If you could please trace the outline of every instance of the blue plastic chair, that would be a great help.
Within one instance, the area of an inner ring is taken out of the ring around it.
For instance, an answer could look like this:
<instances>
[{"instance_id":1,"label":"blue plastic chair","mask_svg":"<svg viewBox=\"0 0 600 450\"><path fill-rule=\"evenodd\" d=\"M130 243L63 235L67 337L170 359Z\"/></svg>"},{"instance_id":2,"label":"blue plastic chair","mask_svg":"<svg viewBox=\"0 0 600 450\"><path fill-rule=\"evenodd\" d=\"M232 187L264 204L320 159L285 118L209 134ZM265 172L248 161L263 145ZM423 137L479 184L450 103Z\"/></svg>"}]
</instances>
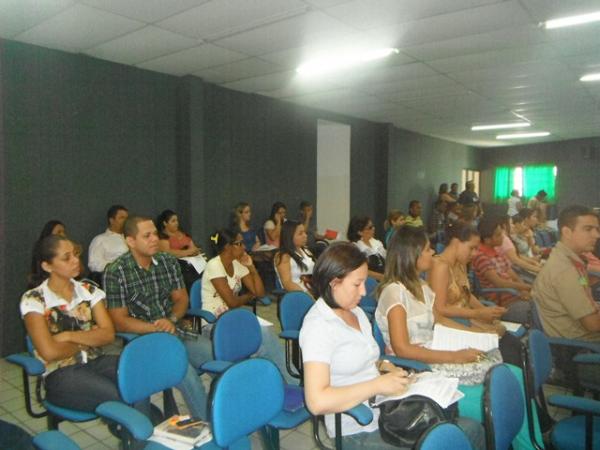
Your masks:
<instances>
[{"instance_id":1,"label":"blue plastic chair","mask_svg":"<svg viewBox=\"0 0 600 450\"><path fill-rule=\"evenodd\" d=\"M295 378L302 379L302 359L298 341L299 337L299 333L304 317L308 311L315 303L313 299L304 292L299 291L286 293L283 297L280 303L279 317L282 331L279 336L285 341L286 367L289 374Z\"/></svg>"},{"instance_id":2,"label":"blue plastic chair","mask_svg":"<svg viewBox=\"0 0 600 450\"><path fill-rule=\"evenodd\" d=\"M505 364L500 364L491 368L486 375L484 383L484 423L486 432L487 450L507 450L511 448L511 444L521 428L524 418L524 402L519 382L516 377Z\"/></svg>"},{"instance_id":3,"label":"blue plastic chair","mask_svg":"<svg viewBox=\"0 0 600 450\"><path fill-rule=\"evenodd\" d=\"M193 328L201 333L201 320L204 320L208 323L213 323L216 321L216 317L209 311L202 309L202 278L199 279L194 281L190 289L189 296L189 308L185 315L193 317Z\"/></svg>"},{"instance_id":4,"label":"blue plastic chair","mask_svg":"<svg viewBox=\"0 0 600 450\"><path fill-rule=\"evenodd\" d=\"M473 270L469 270L468 275L469 281L474 293L477 297L481 297L488 298L485 294L491 294L496 293L500 294L503 293L507 293L515 296L519 296L519 292L515 289L509 288L482 288L479 280L477 276Z\"/></svg>"},{"instance_id":5,"label":"blue plastic chair","mask_svg":"<svg viewBox=\"0 0 600 450\"><path fill-rule=\"evenodd\" d=\"M359 306L367 315L371 320L375 312L377 306L377 302L375 299L375 291L378 285L378 281L371 277L367 277L365 284L366 295L362 297L360 301Z\"/></svg>"},{"instance_id":6,"label":"blue plastic chair","mask_svg":"<svg viewBox=\"0 0 600 450\"><path fill-rule=\"evenodd\" d=\"M575 416L557 422L552 429L551 438L553 446L559 450L578 450L600 448L600 402L587 398L568 395L552 395L545 399L542 388L543 384L547 381L553 366L549 340L540 330L532 330L529 335L528 344L528 356L530 372L527 392L529 397L534 398L539 406L546 411L547 405L551 405L572 410ZM599 355L591 354L590 362L600 364Z\"/></svg>"},{"instance_id":7,"label":"blue plastic chair","mask_svg":"<svg viewBox=\"0 0 600 450\"><path fill-rule=\"evenodd\" d=\"M97 414L60 407L44 399L42 395L42 386L43 382L42 377L45 371L45 367L43 363L35 357L31 340L27 335L26 340L27 353L15 354L6 357L6 361L21 367L24 392L25 407L28 414L34 418L38 418L47 417L48 429L57 431L60 421L83 422L97 419ZM33 398L29 382L30 377L36 378L35 400L41 407L42 411L35 411Z\"/></svg>"},{"instance_id":8,"label":"blue plastic chair","mask_svg":"<svg viewBox=\"0 0 600 450\"><path fill-rule=\"evenodd\" d=\"M448 449L457 450L473 450L469 440L463 431L455 424L442 422L431 427L421 436L415 445L415 450L444 450Z\"/></svg>"},{"instance_id":9,"label":"blue plastic chair","mask_svg":"<svg viewBox=\"0 0 600 450\"><path fill-rule=\"evenodd\" d=\"M40 433L34 437L33 442L34 447L39 450L80 450L79 445L69 437L59 431L53 430ZM169 450L169 448L155 442L149 442L144 446L144 450Z\"/></svg>"},{"instance_id":10,"label":"blue plastic chair","mask_svg":"<svg viewBox=\"0 0 600 450\"><path fill-rule=\"evenodd\" d=\"M374 319L373 324L373 329L372 329L374 338L378 345L382 359L388 360L388 361L396 366L405 368L410 370L414 370L419 372L426 371L430 371L431 369L429 365L425 363L418 361L385 354L385 343L380 329L376 321Z\"/></svg>"}]
</instances>

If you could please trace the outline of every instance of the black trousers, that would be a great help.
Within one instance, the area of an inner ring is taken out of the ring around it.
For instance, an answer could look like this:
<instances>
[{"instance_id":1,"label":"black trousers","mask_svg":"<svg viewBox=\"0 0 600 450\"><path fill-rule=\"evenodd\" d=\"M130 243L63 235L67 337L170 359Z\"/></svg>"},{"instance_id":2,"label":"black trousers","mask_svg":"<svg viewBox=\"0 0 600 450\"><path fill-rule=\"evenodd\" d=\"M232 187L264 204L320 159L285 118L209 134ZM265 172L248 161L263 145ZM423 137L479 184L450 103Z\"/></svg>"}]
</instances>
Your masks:
<instances>
[{"instance_id":1,"label":"black trousers","mask_svg":"<svg viewBox=\"0 0 600 450\"><path fill-rule=\"evenodd\" d=\"M120 397L117 385L117 377L118 355L103 355L85 364L76 364L58 369L49 374L45 379L46 399L50 402L58 406L81 411L94 412L97 406L103 402L112 400L119 401Z\"/></svg>"}]
</instances>

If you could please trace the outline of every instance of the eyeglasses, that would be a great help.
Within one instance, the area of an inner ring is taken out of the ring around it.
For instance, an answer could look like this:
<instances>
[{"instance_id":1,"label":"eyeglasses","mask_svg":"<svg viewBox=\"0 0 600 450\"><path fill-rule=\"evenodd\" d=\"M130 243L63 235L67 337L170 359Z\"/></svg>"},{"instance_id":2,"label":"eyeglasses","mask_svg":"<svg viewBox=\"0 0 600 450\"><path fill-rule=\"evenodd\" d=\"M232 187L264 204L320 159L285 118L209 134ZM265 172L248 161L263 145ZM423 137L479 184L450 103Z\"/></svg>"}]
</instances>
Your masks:
<instances>
[{"instance_id":1,"label":"eyeglasses","mask_svg":"<svg viewBox=\"0 0 600 450\"><path fill-rule=\"evenodd\" d=\"M243 240L239 240L241 241L237 241L231 242L231 245L242 247L244 243Z\"/></svg>"}]
</instances>

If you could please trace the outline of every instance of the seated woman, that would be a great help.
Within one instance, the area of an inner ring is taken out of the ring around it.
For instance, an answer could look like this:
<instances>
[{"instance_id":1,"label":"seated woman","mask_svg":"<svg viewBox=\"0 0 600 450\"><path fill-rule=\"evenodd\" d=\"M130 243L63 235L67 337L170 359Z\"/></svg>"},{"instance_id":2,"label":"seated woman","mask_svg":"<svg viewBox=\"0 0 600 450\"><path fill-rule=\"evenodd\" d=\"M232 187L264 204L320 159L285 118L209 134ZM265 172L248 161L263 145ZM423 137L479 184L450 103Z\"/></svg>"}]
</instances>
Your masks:
<instances>
[{"instance_id":1,"label":"seated woman","mask_svg":"<svg viewBox=\"0 0 600 450\"><path fill-rule=\"evenodd\" d=\"M38 238L35 245L37 245L45 238L52 235L58 235L66 238L66 227L62 221L54 219L48 221L43 227ZM82 258L82 247L79 243L72 242L76 255L80 261L80 270L77 279L85 278L89 274ZM37 263L35 255L35 248L31 264L31 273L34 273L37 269Z\"/></svg>"},{"instance_id":2,"label":"seated woman","mask_svg":"<svg viewBox=\"0 0 600 450\"><path fill-rule=\"evenodd\" d=\"M60 235L50 235L37 242L35 250L36 267L30 278L30 288L21 298L20 309L28 334L32 341L36 356L44 362L46 369L44 378L47 400L58 406L84 411L93 412L101 402L120 399L117 383L117 372L118 356L102 354L101 347L114 341L114 328L104 305L105 292L89 284L85 284L74 280L80 269L79 260L72 242Z\"/></svg>"},{"instance_id":3,"label":"seated woman","mask_svg":"<svg viewBox=\"0 0 600 450\"><path fill-rule=\"evenodd\" d=\"M533 247L535 244L532 231L529 224L536 222L535 211L524 208L516 215L512 217L512 226L510 230L510 237L514 244L519 256L525 259L525 260L539 265L539 258L534 257L534 252Z\"/></svg>"},{"instance_id":4,"label":"seated woman","mask_svg":"<svg viewBox=\"0 0 600 450\"><path fill-rule=\"evenodd\" d=\"M179 223L177 214L171 210L165 210L156 218L156 225L159 235L159 247L160 251L169 253L178 258L193 256L199 255L202 251L193 241L191 237L179 228Z\"/></svg>"},{"instance_id":5,"label":"seated woman","mask_svg":"<svg viewBox=\"0 0 600 450\"><path fill-rule=\"evenodd\" d=\"M202 279L202 300L203 308L218 317L229 309L243 306L255 298L265 296L264 284L253 263L252 259L245 251L241 234L237 230L223 229L213 234L210 238L217 256L209 260L204 271ZM262 345L257 355L269 359L275 363L288 383L294 383L294 379L289 375L286 368L284 350L272 325L261 323ZM212 325L204 325L208 332ZM245 292L241 293L243 287L245 288Z\"/></svg>"},{"instance_id":6,"label":"seated woman","mask_svg":"<svg viewBox=\"0 0 600 450\"><path fill-rule=\"evenodd\" d=\"M278 248L280 245L280 237L282 226L286 219L287 209L285 205L281 202L275 202L272 206L271 212L269 217L264 223L263 227L265 234L265 244Z\"/></svg>"},{"instance_id":7,"label":"seated woman","mask_svg":"<svg viewBox=\"0 0 600 450\"><path fill-rule=\"evenodd\" d=\"M494 364L502 361L498 351L493 351L485 355L480 350L466 349L455 351L438 351L429 348L433 338L433 324L438 323L454 328L469 330L469 329L439 314L434 308L435 294L419 276L419 272L427 272L433 264L433 254L425 233L421 230L404 227L393 236L389 250L385 278L378 288L378 304L375 314L375 318L382 332L386 346L386 351L401 357L413 359L431 364L432 370L459 378L459 389L466 395L459 402L460 415L482 422L482 410L483 380L488 369ZM524 423L518 437L512 442L515 449L532 448L527 423ZM519 368L510 366L521 381L522 375Z\"/></svg>"},{"instance_id":8,"label":"seated woman","mask_svg":"<svg viewBox=\"0 0 600 450\"><path fill-rule=\"evenodd\" d=\"M503 234L503 238L502 245L495 247L496 251L500 254L504 255L511 263L514 268L518 269L527 282L533 282L537 273L542 269L541 263L536 259L520 254L509 236L511 236L511 230L515 228L515 224L511 225L511 219L508 217L502 222ZM522 225L522 218L517 214L514 219L517 229Z\"/></svg>"},{"instance_id":9,"label":"seated woman","mask_svg":"<svg viewBox=\"0 0 600 450\"><path fill-rule=\"evenodd\" d=\"M379 348L372 335L371 325L366 315L358 306L361 296L365 295L365 282L368 271L366 256L354 245L340 242L333 244L327 248L316 263L313 273L313 284L318 300L305 316L299 338L304 366L305 397L308 409L315 415L325 414L325 421L329 435L334 436L334 422L332 414L344 411L361 403L368 405L367 400L377 395L391 395L404 393L409 380L405 371L399 370L380 375L376 365L379 358ZM383 441L378 431L379 409L373 409L374 420L369 424L363 427L346 415L342 415L343 449L393 449L398 448ZM459 419L459 423L470 437L473 448L484 449L483 430L476 423Z\"/></svg>"},{"instance_id":10,"label":"seated woman","mask_svg":"<svg viewBox=\"0 0 600 450\"><path fill-rule=\"evenodd\" d=\"M58 220L49 220L44 226L41 231L40 235L38 239L40 242L44 238L51 235L59 235L65 237L66 235L66 229L65 224Z\"/></svg>"},{"instance_id":11,"label":"seated woman","mask_svg":"<svg viewBox=\"0 0 600 450\"><path fill-rule=\"evenodd\" d=\"M404 224L405 216L400 210L394 209L388 213L388 216L384 224L384 228L386 231L384 239L386 249L392 236L395 231Z\"/></svg>"},{"instance_id":12,"label":"seated woman","mask_svg":"<svg viewBox=\"0 0 600 450\"><path fill-rule=\"evenodd\" d=\"M160 251L169 253L178 258L194 257L202 254L202 250L194 243L191 237L179 228L179 223L177 214L171 210L165 210L156 218L156 225L159 236L159 247ZM204 260L200 261L202 264L198 269L191 263L184 260L178 259L186 288L189 292L193 283L201 277ZM203 255L198 257L203 259Z\"/></svg>"},{"instance_id":13,"label":"seated woman","mask_svg":"<svg viewBox=\"0 0 600 450\"><path fill-rule=\"evenodd\" d=\"M247 252L256 251L261 245L256 229L252 228L250 223L251 217L251 208L249 203L245 202L240 202L235 207L233 216L233 226L238 228L244 240L244 246Z\"/></svg>"},{"instance_id":14,"label":"seated woman","mask_svg":"<svg viewBox=\"0 0 600 450\"><path fill-rule=\"evenodd\" d=\"M366 216L353 216L350 221L347 232L347 237L349 241L354 243L368 258L368 275L373 278L379 281L383 279L383 274L385 266L386 250L381 241L374 238L374 234L375 228L371 219Z\"/></svg>"},{"instance_id":15,"label":"seated woman","mask_svg":"<svg viewBox=\"0 0 600 450\"><path fill-rule=\"evenodd\" d=\"M311 278L314 265L314 260L312 255L306 247L307 241L307 234L302 223L292 221L288 221L283 224L281 235L281 243L279 252L275 256L274 262L277 275L279 277L282 287L287 291L303 291L311 294Z\"/></svg>"},{"instance_id":16,"label":"seated woman","mask_svg":"<svg viewBox=\"0 0 600 450\"><path fill-rule=\"evenodd\" d=\"M505 333L505 329L499 321L502 315L506 313L506 308L495 306L486 308L471 292L467 272L467 267L478 248L480 243L479 233L476 229L465 224L458 223L447 227L446 231L449 241L443 252L439 255L433 258L433 265L428 277L428 281L435 295L434 310L438 315L449 319L460 318L468 320L470 324L469 331L496 333L500 336L500 349L504 361L514 364L520 364L520 344L518 339L509 333Z\"/></svg>"}]
</instances>

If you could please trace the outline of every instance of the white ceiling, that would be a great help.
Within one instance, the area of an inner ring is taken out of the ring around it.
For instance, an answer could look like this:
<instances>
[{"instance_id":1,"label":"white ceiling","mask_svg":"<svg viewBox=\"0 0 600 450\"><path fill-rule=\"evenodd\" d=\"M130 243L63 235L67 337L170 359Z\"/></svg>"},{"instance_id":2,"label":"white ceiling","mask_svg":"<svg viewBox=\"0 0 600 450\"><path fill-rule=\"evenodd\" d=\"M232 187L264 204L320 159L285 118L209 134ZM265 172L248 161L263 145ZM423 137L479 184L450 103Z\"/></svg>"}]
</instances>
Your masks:
<instances>
[{"instance_id":1,"label":"white ceiling","mask_svg":"<svg viewBox=\"0 0 600 450\"><path fill-rule=\"evenodd\" d=\"M231 89L254 93L379 122L389 122L402 128L470 145L493 146L515 143L495 141L496 132L474 132L469 129L474 124L513 121L521 114L533 123L529 131L551 131L550 137L533 139L526 142L552 141L600 135L600 83L580 83L580 75L600 70L600 23L547 31L538 24L552 18L600 10L600 0L41 0L0 0L0 37L91 56L177 76L191 74ZM323 51L354 46L398 47L399 55L320 78L302 79L293 71L304 59Z\"/></svg>"}]
</instances>

